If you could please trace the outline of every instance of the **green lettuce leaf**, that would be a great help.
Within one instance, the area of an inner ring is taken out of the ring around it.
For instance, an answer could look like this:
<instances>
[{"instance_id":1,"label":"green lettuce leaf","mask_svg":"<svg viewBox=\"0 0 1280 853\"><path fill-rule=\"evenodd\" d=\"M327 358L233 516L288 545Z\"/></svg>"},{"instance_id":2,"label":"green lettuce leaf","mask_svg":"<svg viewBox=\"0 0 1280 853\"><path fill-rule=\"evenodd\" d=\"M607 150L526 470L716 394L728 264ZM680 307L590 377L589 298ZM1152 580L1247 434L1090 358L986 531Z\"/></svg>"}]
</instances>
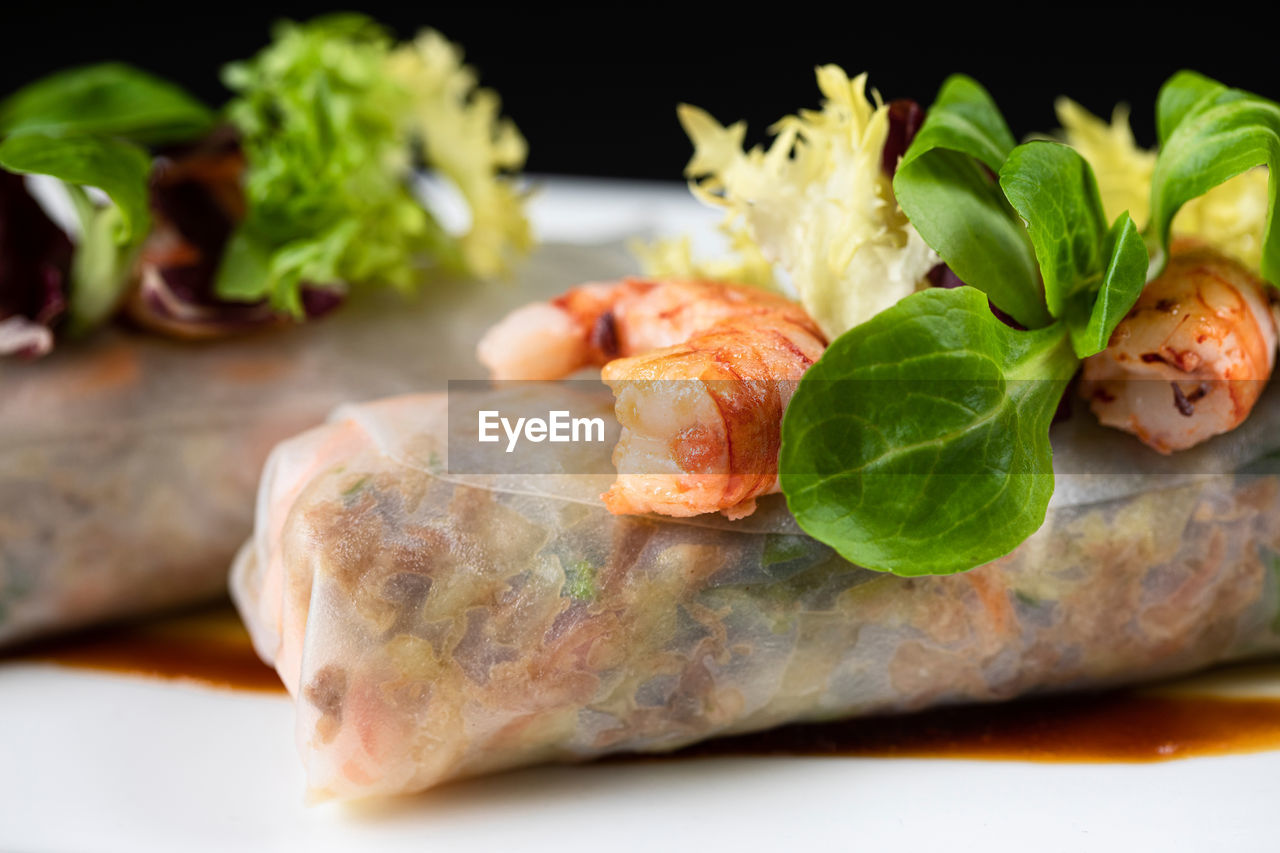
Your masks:
<instances>
[{"instance_id":1,"label":"green lettuce leaf","mask_svg":"<svg viewBox=\"0 0 1280 853\"><path fill-rule=\"evenodd\" d=\"M1062 317L1070 300L1080 292L1096 285L1102 268L1101 245L1107 230L1096 180L1088 163L1073 149L1059 143L1042 141L1024 144L1013 149L999 170L1000 185L1009 201L1025 221L1043 279L1045 300L1050 314L1056 318Z\"/></svg>"},{"instance_id":2,"label":"green lettuce leaf","mask_svg":"<svg viewBox=\"0 0 1280 853\"><path fill-rule=\"evenodd\" d=\"M921 236L964 282L986 292L993 303L1027 328L1036 328L1051 321L1041 291L1034 249L1023 226L1005 198L994 177L1016 142L989 94L973 79L957 74L945 81L921 128L899 164L893 186L899 204Z\"/></svg>"},{"instance_id":3,"label":"green lettuce leaf","mask_svg":"<svg viewBox=\"0 0 1280 853\"><path fill-rule=\"evenodd\" d=\"M1180 123L1195 109L1197 105L1221 91L1224 87L1212 79L1193 71L1184 70L1174 74L1161 88L1157 95L1156 114L1158 145L1163 146Z\"/></svg>"},{"instance_id":4,"label":"green lettuce leaf","mask_svg":"<svg viewBox=\"0 0 1280 853\"><path fill-rule=\"evenodd\" d=\"M12 135L0 142L0 166L13 173L50 175L70 184L97 187L107 194L122 212L117 242L126 243L138 235L145 235L150 223L147 186L151 165L150 156L137 145L116 138L85 136L65 136L42 132L26 132Z\"/></svg>"},{"instance_id":5,"label":"green lettuce leaf","mask_svg":"<svg viewBox=\"0 0 1280 853\"><path fill-rule=\"evenodd\" d=\"M66 134L117 136L148 144L187 139L205 132L214 120L214 113L177 86L124 64L110 63L66 70L29 84L0 103L0 136L27 131Z\"/></svg>"},{"instance_id":6,"label":"green lettuce leaf","mask_svg":"<svg viewBox=\"0 0 1280 853\"><path fill-rule=\"evenodd\" d=\"M89 331L113 314L126 288L132 263L151 225L147 190L152 158L138 145L113 137L62 135L39 131L28 131L7 136L0 144L0 167L14 173L48 175L65 182L82 225L82 234L73 259L68 306L68 332L74 335ZM94 203L83 188L94 187L103 191L113 204L103 206Z\"/></svg>"},{"instance_id":7,"label":"green lettuce leaf","mask_svg":"<svg viewBox=\"0 0 1280 853\"><path fill-rule=\"evenodd\" d=\"M1193 72L1181 71L1163 85L1157 103L1157 124L1162 142L1154 168L1151 187L1151 217L1148 236L1154 246L1150 277L1159 274L1167 260L1171 225L1181 206L1234 176L1263 164L1270 169L1268 211L1262 246L1261 275L1269 282L1280 287L1280 238L1274 218L1278 190L1277 172L1280 167L1280 106L1271 100L1223 85Z\"/></svg>"},{"instance_id":8,"label":"green lettuce leaf","mask_svg":"<svg viewBox=\"0 0 1280 853\"><path fill-rule=\"evenodd\" d=\"M801 528L860 566L907 575L960 572L1008 553L1041 525L1054 485L1048 428L1066 384L1078 365L1062 323L1035 332L1014 331L991 315L986 296L972 287L918 292L838 338L802 379L783 419L779 483Z\"/></svg>"},{"instance_id":9,"label":"green lettuce leaf","mask_svg":"<svg viewBox=\"0 0 1280 853\"><path fill-rule=\"evenodd\" d=\"M1148 263L1147 252L1130 217L1125 213L1108 229L1093 170L1079 153L1057 142L1035 141L1014 148L1000 170L1000 184L1011 204L1025 220L1041 271L1046 303L1053 317L1066 319L1075 353L1083 359L1104 349L1114 328L1135 303L1145 283Z\"/></svg>"},{"instance_id":10,"label":"green lettuce leaf","mask_svg":"<svg viewBox=\"0 0 1280 853\"><path fill-rule=\"evenodd\" d=\"M1102 252L1103 257L1108 259L1101 283L1095 295L1085 300L1077 299L1068 310L1067 319L1074 351L1082 359L1097 354L1107 347L1112 333L1136 302L1145 286L1149 260L1147 248L1134 221L1126 212L1119 217L1105 236Z\"/></svg>"}]
</instances>

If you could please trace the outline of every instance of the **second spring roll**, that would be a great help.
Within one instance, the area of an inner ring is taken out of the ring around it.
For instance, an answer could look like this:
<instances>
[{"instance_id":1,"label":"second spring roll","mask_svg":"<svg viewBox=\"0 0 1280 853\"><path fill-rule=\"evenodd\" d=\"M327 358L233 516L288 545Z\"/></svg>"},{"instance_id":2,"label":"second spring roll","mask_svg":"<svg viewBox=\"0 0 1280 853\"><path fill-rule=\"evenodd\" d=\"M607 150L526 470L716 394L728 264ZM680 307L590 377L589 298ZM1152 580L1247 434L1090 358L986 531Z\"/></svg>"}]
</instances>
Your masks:
<instances>
[{"instance_id":1,"label":"second spring roll","mask_svg":"<svg viewBox=\"0 0 1280 853\"><path fill-rule=\"evenodd\" d=\"M617 247L546 246L527 261L517 282L455 282L412 303L390 293L376 293L313 325L218 342L175 342L112 328L77 346L63 346L37 363L0 365L0 646L44 634L203 601L225 594L226 566L252 527L252 500L264 460L274 444L321 421L339 403L414 390L442 388L447 379L477 374L469 345L495 314L530 296L553 292L572 271L614 276L630 265Z\"/></svg>"},{"instance_id":2,"label":"second spring roll","mask_svg":"<svg viewBox=\"0 0 1280 853\"><path fill-rule=\"evenodd\" d=\"M1004 559L959 575L906 578L860 570L799 531L779 497L765 498L755 516L736 522L609 515L599 500L612 472L492 476L451 474L448 401L440 395L417 395L343 408L326 424L279 446L270 460L259 497L256 532L233 568L233 593L263 658L274 664L297 704L297 736L312 799L349 799L420 791L444 781L539 762L584 760L619 751L662 752L706 738L804 722L1149 680L1279 649L1280 589L1273 566L1280 543L1280 479L1271 473L1156 474L1124 468L1125 439L1079 421L1054 435L1064 473L1048 518L1040 531ZM1271 393L1247 431L1186 458L1204 465L1208 453L1233 471L1268 450L1280 397Z\"/></svg>"}]
</instances>

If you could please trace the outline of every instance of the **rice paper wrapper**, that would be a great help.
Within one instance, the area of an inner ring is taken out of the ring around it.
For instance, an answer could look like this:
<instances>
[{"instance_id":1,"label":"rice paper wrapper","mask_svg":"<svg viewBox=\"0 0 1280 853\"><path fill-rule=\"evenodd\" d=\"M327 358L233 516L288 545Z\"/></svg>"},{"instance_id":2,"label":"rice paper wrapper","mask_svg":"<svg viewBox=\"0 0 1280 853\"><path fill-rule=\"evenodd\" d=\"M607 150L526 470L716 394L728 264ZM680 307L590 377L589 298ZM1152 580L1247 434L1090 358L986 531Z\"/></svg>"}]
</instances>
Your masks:
<instances>
[{"instance_id":1,"label":"rice paper wrapper","mask_svg":"<svg viewBox=\"0 0 1280 853\"><path fill-rule=\"evenodd\" d=\"M339 403L444 387L448 379L483 375L473 356L475 341L494 318L529 299L543 298L585 278L611 278L631 271L631 261L619 247L545 246L524 264L515 282L437 282L415 301L384 290L353 301L331 316L300 327L209 343L179 343L112 329L80 344L67 344L37 363L0 363L0 646L36 635L206 600L226 593L226 567L253 526L252 505L264 460L275 444L322 420Z\"/></svg>"},{"instance_id":2,"label":"rice paper wrapper","mask_svg":"<svg viewBox=\"0 0 1280 853\"><path fill-rule=\"evenodd\" d=\"M612 516L597 500L612 474L450 475L448 402L443 395L415 395L342 408L328 423L279 446L268 463L258 502L256 533L240 552L232 572L233 594L263 658L274 664L296 702L296 733L312 799L347 799L412 792L449 780L538 762L583 760L618 751L667 751L706 738L775 726L1153 679L1279 649L1280 478L1256 464L1245 473L1205 474L1203 466L1166 458L1153 474L1131 437L1090 428L1087 414L1054 436L1060 460L1074 460L1042 529L1009 556L964 574L906 579L859 569L800 532L777 495L745 521ZM1235 469L1240 455L1264 457L1265 441L1246 454L1234 438L1209 447ZM1280 412L1280 396L1265 398L1258 419ZM583 471L581 459L566 460L565 471Z\"/></svg>"}]
</instances>

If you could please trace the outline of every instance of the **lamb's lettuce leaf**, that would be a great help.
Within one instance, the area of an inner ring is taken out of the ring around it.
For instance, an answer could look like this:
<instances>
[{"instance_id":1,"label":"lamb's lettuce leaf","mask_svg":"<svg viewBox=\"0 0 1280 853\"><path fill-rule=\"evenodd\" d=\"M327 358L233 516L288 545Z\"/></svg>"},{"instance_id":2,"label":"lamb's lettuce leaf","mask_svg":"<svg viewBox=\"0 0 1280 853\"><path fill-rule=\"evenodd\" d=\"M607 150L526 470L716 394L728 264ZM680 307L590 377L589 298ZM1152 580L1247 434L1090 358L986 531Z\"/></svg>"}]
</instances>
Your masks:
<instances>
[{"instance_id":1,"label":"lamb's lettuce leaf","mask_svg":"<svg viewBox=\"0 0 1280 853\"><path fill-rule=\"evenodd\" d=\"M1096 285L1102 268L1101 246L1107 227L1094 174L1085 159L1064 144L1040 141L1028 143L1013 149L999 169L1000 186L1008 200L1025 221L1042 276L1045 299L1050 314L1056 318L1062 317L1070 300L1079 293Z\"/></svg>"},{"instance_id":2,"label":"lamb's lettuce leaf","mask_svg":"<svg viewBox=\"0 0 1280 853\"><path fill-rule=\"evenodd\" d=\"M1170 231L1175 216L1184 204L1248 169L1264 165L1270 170L1267 221L1262 237L1261 274L1266 280L1280 287L1280 232L1274 219L1278 191L1277 172L1280 167L1280 105L1270 100L1226 86L1194 72L1183 71L1176 74L1162 87L1157 103L1157 121L1161 142L1151 182L1151 217L1148 236L1154 247L1150 277L1159 274L1167 260Z\"/></svg>"},{"instance_id":3,"label":"lamb's lettuce leaf","mask_svg":"<svg viewBox=\"0 0 1280 853\"><path fill-rule=\"evenodd\" d=\"M1104 349L1114 328L1136 301L1146 281L1147 252L1127 211L1108 229L1094 173L1082 156L1068 146L1049 141L1033 141L1014 148L1000 169L1000 184L1008 199L1026 223L1042 275L1046 304L1054 318L1065 318L1077 356L1083 359Z\"/></svg>"},{"instance_id":4,"label":"lamb's lettuce leaf","mask_svg":"<svg viewBox=\"0 0 1280 853\"><path fill-rule=\"evenodd\" d=\"M994 304L1028 329L1045 325L1050 319L1040 287L1034 249L1023 226L994 179L1016 142L990 95L974 79L958 74L945 81L917 136L901 160L893 182L896 198L915 229L962 280L986 293Z\"/></svg>"},{"instance_id":5,"label":"lamb's lettuce leaf","mask_svg":"<svg viewBox=\"0 0 1280 853\"><path fill-rule=\"evenodd\" d=\"M1149 262L1147 248L1133 220L1125 213L1118 217L1105 236L1102 253L1106 265L1099 288L1086 299L1077 299L1068 310L1067 320L1074 350L1081 359L1097 354L1106 348L1115 329L1136 302L1145 285Z\"/></svg>"},{"instance_id":6,"label":"lamb's lettuce leaf","mask_svg":"<svg viewBox=\"0 0 1280 853\"><path fill-rule=\"evenodd\" d=\"M1200 104L1213 96L1224 88L1220 83L1194 71L1184 70L1176 73L1163 84L1157 96L1156 113L1157 140L1159 146L1164 146L1179 124Z\"/></svg>"},{"instance_id":7,"label":"lamb's lettuce leaf","mask_svg":"<svg viewBox=\"0 0 1280 853\"><path fill-rule=\"evenodd\" d=\"M1054 484L1048 427L1077 362L1061 323L1036 331L1015 331L992 315L985 295L970 287L921 291L839 337L802 379L783 419L780 479L790 508L802 528L860 566L905 575L938 574L965 570L1008 553L1041 525Z\"/></svg>"},{"instance_id":8,"label":"lamb's lettuce leaf","mask_svg":"<svg viewBox=\"0 0 1280 853\"><path fill-rule=\"evenodd\" d=\"M148 196L151 157L142 145L189 139L210 129L215 114L180 88L128 65L109 63L61 71L28 85L0 103L0 167L14 174L48 175L62 182L81 226L72 260L67 298L66 332L73 335L87 332L112 316L129 285L131 267L151 224ZM109 200L105 203L90 195L89 187L102 191Z\"/></svg>"},{"instance_id":9,"label":"lamb's lettuce leaf","mask_svg":"<svg viewBox=\"0 0 1280 853\"><path fill-rule=\"evenodd\" d=\"M108 63L61 71L30 84L0 102L0 136L29 131L49 133L120 137L148 144L188 139L206 131L214 121L214 112L177 86L125 64Z\"/></svg>"},{"instance_id":10,"label":"lamb's lettuce leaf","mask_svg":"<svg viewBox=\"0 0 1280 853\"><path fill-rule=\"evenodd\" d=\"M147 182L151 166L150 156L139 146L117 138L32 132L10 135L0 143L0 166L13 173L51 175L69 184L98 187L121 209L117 241L124 243L147 231L150 221L147 193Z\"/></svg>"},{"instance_id":11,"label":"lamb's lettuce leaf","mask_svg":"<svg viewBox=\"0 0 1280 853\"><path fill-rule=\"evenodd\" d=\"M117 307L127 286L131 265L151 225L147 186L151 165L150 156L138 145L115 137L59 134L41 131L26 131L8 136L0 144L0 167L12 173L47 175L64 182L81 223L81 235L72 263L68 304L68 330L72 335L88 331L107 319ZM85 187L99 188L110 199L110 204L98 204L87 193Z\"/></svg>"}]
</instances>

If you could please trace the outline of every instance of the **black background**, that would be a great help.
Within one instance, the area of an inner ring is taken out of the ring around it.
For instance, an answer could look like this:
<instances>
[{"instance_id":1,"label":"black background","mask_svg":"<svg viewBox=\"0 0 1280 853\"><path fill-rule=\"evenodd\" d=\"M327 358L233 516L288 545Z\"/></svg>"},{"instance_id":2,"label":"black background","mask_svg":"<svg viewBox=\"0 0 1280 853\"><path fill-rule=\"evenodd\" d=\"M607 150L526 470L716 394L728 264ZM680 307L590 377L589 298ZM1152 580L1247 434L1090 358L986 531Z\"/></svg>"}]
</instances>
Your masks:
<instances>
[{"instance_id":1,"label":"black background","mask_svg":"<svg viewBox=\"0 0 1280 853\"><path fill-rule=\"evenodd\" d=\"M1242 14L1234 4L1201 4L1194 13L1174 13L1148 7L1092 7L1044 2L1006 9L965 6L944 14L925 4L834 6L786 1L760 7L671 5L352 4L388 24L402 38L431 25L462 45L486 84L496 88L531 145L531 172L678 179L690 149L673 113L680 100L703 106L724 122L747 118L752 142L765 140L764 128L781 115L818 104L813 66L836 61L852 74L866 69L885 98L913 97L927 105L947 73L964 70L990 88L1018 136L1054 128L1052 99L1063 93L1108 116L1116 101L1130 102L1139 140L1152 143L1152 106L1160 82L1179 67L1193 67L1230 84L1280 97L1280 13ZM113 59L128 61L182 83L213 105L226 99L217 71L225 61L249 56L267 42L272 21L346 8L345 4L267 3L248 5L185 1L177 3L26 4L0 13L0 89L6 92L45 73L70 65Z\"/></svg>"}]
</instances>

